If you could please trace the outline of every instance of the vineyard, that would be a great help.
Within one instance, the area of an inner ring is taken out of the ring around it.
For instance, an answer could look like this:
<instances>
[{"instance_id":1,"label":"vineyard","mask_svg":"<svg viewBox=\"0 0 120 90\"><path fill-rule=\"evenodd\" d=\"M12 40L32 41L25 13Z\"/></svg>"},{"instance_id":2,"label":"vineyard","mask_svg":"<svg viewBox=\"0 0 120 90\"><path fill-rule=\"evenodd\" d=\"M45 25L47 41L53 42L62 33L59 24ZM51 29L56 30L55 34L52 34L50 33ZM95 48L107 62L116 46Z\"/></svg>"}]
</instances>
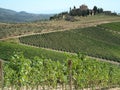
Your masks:
<instances>
[{"instance_id":1,"label":"vineyard","mask_svg":"<svg viewBox=\"0 0 120 90\"><path fill-rule=\"evenodd\" d=\"M98 15L93 16L95 17L91 16L80 18L82 17L74 17L78 21L72 22L62 20L44 21L40 22L40 21L25 23L0 23L0 59L4 60L3 64L4 65L0 64L3 68L4 82L0 77L0 90L58 90L97 90L106 90L113 87L120 87L120 17L116 16ZM118 62L117 64L113 64L112 61ZM110 61L110 63L104 61L105 59ZM111 21L113 23L107 23ZM97 60L93 58L99 59ZM105 23L107 24L100 24Z\"/></svg>"},{"instance_id":2,"label":"vineyard","mask_svg":"<svg viewBox=\"0 0 120 90\"><path fill-rule=\"evenodd\" d=\"M63 60L64 62L55 61L53 60L40 57L34 57L34 59L29 59L25 58L23 54L19 52L20 53L14 53L14 54L9 60L9 62L4 63L4 87L2 88L11 88L11 90L17 89L18 90L80 90L84 88L91 88L92 90L97 89L115 87L120 85L120 66L94 60L87 58L82 54L78 54L78 56L76 57L69 55L66 60Z\"/></svg>"},{"instance_id":3,"label":"vineyard","mask_svg":"<svg viewBox=\"0 0 120 90\"><path fill-rule=\"evenodd\" d=\"M115 33L120 33L120 22L115 22L117 23L112 23L97 25L100 27L108 30L115 31L117 32Z\"/></svg>"},{"instance_id":4,"label":"vineyard","mask_svg":"<svg viewBox=\"0 0 120 90\"><path fill-rule=\"evenodd\" d=\"M120 29L119 29L120 27L119 22L117 23L104 24L94 27L90 27L86 28L78 29L67 31L58 32L43 34L37 35L33 35L22 37L19 38L20 42L26 44L39 47L49 48L57 50L71 52L76 53L81 52L87 55L91 56L115 61L120 62L120 37L119 33ZM115 33L113 32L116 31Z\"/></svg>"},{"instance_id":5,"label":"vineyard","mask_svg":"<svg viewBox=\"0 0 120 90\"><path fill-rule=\"evenodd\" d=\"M36 33L40 33L44 28L44 26L42 24L40 25L29 23L25 23L21 24L23 23L19 24L10 24L2 23L4 24L0 23L0 40L2 38L6 38L11 36L15 36L22 35L28 33L32 33L32 32Z\"/></svg>"},{"instance_id":6,"label":"vineyard","mask_svg":"<svg viewBox=\"0 0 120 90\"><path fill-rule=\"evenodd\" d=\"M44 57L48 59L51 59L56 61L57 60L61 61L61 62L66 59L67 52L65 56L65 53L58 52L47 50L40 48L32 47L18 44L14 43L2 42L0 42L0 58L5 60L8 61L9 61L9 59L12 55L13 57L14 52L23 52L24 56L27 58L32 59L36 56L40 57Z\"/></svg>"},{"instance_id":7,"label":"vineyard","mask_svg":"<svg viewBox=\"0 0 120 90\"><path fill-rule=\"evenodd\" d=\"M77 17L76 16L77 22L68 22L64 20L52 21L40 21L36 22L22 23L0 23L0 39L11 37L23 35L34 34L44 32L58 31L65 30L69 30L73 29L86 27L93 26L103 23L108 22L113 22L120 21L120 17L116 16L99 15L98 15L97 15L93 17L88 16L87 18L81 18Z\"/></svg>"}]
</instances>

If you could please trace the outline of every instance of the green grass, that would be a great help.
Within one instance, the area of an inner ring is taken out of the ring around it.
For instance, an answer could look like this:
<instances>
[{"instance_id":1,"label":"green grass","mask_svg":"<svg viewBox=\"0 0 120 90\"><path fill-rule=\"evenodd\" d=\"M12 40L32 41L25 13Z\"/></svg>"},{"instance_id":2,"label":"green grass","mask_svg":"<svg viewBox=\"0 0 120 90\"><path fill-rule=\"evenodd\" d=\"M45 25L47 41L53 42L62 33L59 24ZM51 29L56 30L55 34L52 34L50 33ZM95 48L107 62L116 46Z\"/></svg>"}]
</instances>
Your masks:
<instances>
[{"instance_id":1,"label":"green grass","mask_svg":"<svg viewBox=\"0 0 120 90\"><path fill-rule=\"evenodd\" d=\"M34 47L26 46L18 44L5 42L0 42L0 58L5 60L9 60L11 57L12 56L13 56L15 52L23 52L24 56L27 58L33 59L36 55L37 56L42 58L46 58L54 60L60 60L61 61L66 59L66 55L68 54L52 51L43 49Z\"/></svg>"},{"instance_id":2,"label":"green grass","mask_svg":"<svg viewBox=\"0 0 120 90\"><path fill-rule=\"evenodd\" d=\"M27 36L19 38L21 43L27 44L39 47L49 48L58 50L72 52L76 53L81 52L88 55L96 57L103 58L108 60L112 60L120 62L120 37L119 33L115 33L111 32L108 30L102 28L98 26L99 27L90 27L81 29L77 29L68 31L61 32L47 33L49 34L35 35ZM114 27L110 29L114 29L112 30L116 29ZM104 24L104 26L107 25L109 24Z\"/></svg>"},{"instance_id":3,"label":"green grass","mask_svg":"<svg viewBox=\"0 0 120 90\"><path fill-rule=\"evenodd\" d=\"M114 31L119 32L120 32L120 22L114 22L116 23L112 23L97 25L100 27L105 29Z\"/></svg>"}]
</instances>

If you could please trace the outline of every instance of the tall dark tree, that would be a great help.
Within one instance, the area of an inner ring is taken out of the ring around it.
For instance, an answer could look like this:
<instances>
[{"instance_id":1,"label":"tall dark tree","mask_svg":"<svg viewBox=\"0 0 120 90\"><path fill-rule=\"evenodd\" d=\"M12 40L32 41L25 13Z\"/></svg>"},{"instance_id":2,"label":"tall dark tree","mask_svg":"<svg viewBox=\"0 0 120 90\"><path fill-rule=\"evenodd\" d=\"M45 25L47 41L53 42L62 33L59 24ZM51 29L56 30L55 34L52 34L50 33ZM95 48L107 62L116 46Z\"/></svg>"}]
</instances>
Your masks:
<instances>
[{"instance_id":1,"label":"tall dark tree","mask_svg":"<svg viewBox=\"0 0 120 90\"><path fill-rule=\"evenodd\" d=\"M103 8L100 8L100 13L103 13Z\"/></svg>"},{"instance_id":2,"label":"tall dark tree","mask_svg":"<svg viewBox=\"0 0 120 90\"><path fill-rule=\"evenodd\" d=\"M87 16L87 10L82 10L82 14L83 18L85 16Z\"/></svg>"},{"instance_id":3,"label":"tall dark tree","mask_svg":"<svg viewBox=\"0 0 120 90\"><path fill-rule=\"evenodd\" d=\"M103 9L102 8L98 8L97 11L99 13L103 13Z\"/></svg>"},{"instance_id":4,"label":"tall dark tree","mask_svg":"<svg viewBox=\"0 0 120 90\"><path fill-rule=\"evenodd\" d=\"M74 5L74 10L76 10L76 7Z\"/></svg>"},{"instance_id":5,"label":"tall dark tree","mask_svg":"<svg viewBox=\"0 0 120 90\"><path fill-rule=\"evenodd\" d=\"M73 9L70 14L72 16L76 16L77 15L77 11Z\"/></svg>"},{"instance_id":6,"label":"tall dark tree","mask_svg":"<svg viewBox=\"0 0 120 90\"><path fill-rule=\"evenodd\" d=\"M97 13L97 6L95 6L93 7L94 15Z\"/></svg>"},{"instance_id":7,"label":"tall dark tree","mask_svg":"<svg viewBox=\"0 0 120 90\"><path fill-rule=\"evenodd\" d=\"M88 16L90 12L88 8L87 13Z\"/></svg>"},{"instance_id":8,"label":"tall dark tree","mask_svg":"<svg viewBox=\"0 0 120 90\"><path fill-rule=\"evenodd\" d=\"M70 15L71 15L72 10L70 6L69 16Z\"/></svg>"},{"instance_id":9,"label":"tall dark tree","mask_svg":"<svg viewBox=\"0 0 120 90\"><path fill-rule=\"evenodd\" d=\"M72 9L71 8L70 6L70 13Z\"/></svg>"},{"instance_id":10,"label":"tall dark tree","mask_svg":"<svg viewBox=\"0 0 120 90\"><path fill-rule=\"evenodd\" d=\"M82 16L82 11L79 9L77 9L77 14L78 16Z\"/></svg>"}]
</instances>

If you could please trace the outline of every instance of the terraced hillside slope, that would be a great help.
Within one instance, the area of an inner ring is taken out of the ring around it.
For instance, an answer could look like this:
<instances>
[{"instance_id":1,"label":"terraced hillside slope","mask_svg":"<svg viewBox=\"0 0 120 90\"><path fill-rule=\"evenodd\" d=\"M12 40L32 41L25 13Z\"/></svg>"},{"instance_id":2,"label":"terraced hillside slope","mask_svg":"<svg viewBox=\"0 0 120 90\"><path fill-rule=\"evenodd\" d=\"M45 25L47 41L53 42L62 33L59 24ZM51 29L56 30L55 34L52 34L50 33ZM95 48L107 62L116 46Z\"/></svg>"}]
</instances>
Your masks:
<instances>
[{"instance_id":1,"label":"terraced hillside slope","mask_svg":"<svg viewBox=\"0 0 120 90\"><path fill-rule=\"evenodd\" d=\"M120 23L115 21L119 21L119 17L103 16L97 16L91 17L80 18L75 22L68 22L63 20L57 21L27 23L19 24L9 24L1 23L0 30L1 39L0 44L0 58L10 62L4 64L4 87L9 89L10 88L15 88L23 90L23 86L33 90L34 87L38 89L39 86L45 88L55 90L58 86L60 90L61 89L70 89L66 87L68 87L70 79L69 76L71 74L71 80L74 84L70 84L75 90L84 89L105 89L113 87L120 87L120 60L120 37L119 33L120 27ZM115 64L108 63L104 61L101 62L100 59L96 60L96 59L85 56L84 54L96 57L101 58L117 61L119 63ZM70 52L74 52L79 54L68 53ZM107 23L107 24L98 25L102 23ZM109 22L117 22L115 23L108 23ZM29 34L37 34L38 35L31 35ZM70 65L69 61L73 63ZM21 37L21 35L25 36L26 37ZM25 44L19 43L20 41ZM61 30L63 32L57 32ZM57 50L63 50L60 52ZM69 51L66 53L63 51ZM26 36L26 35L30 35L30 36ZM56 51L52 50L55 49ZM45 47L43 48L40 47Z\"/></svg>"},{"instance_id":2,"label":"terraced hillside slope","mask_svg":"<svg viewBox=\"0 0 120 90\"><path fill-rule=\"evenodd\" d=\"M120 22L115 22L117 23L104 24L93 27L89 27L80 29L75 29L68 31L56 32L52 33L42 34L33 35L22 37L19 38L20 42L26 44L35 46L40 47L49 48L57 50L70 52L75 53L81 52L87 55L95 57L103 58L109 60L113 60L119 62L120 62L120 28Z\"/></svg>"},{"instance_id":3,"label":"terraced hillside slope","mask_svg":"<svg viewBox=\"0 0 120 90\"><path fill-rule=\"evenodd\" d=\"M80 17L76 17L74 18L78 21L73 22L62 20L58 20L46 21L42 21L27 23L21 23L17 24L13 23L0 23L0 39L9 38L11 37L14 38L17 36L26 35L32 34L45 33L60 31L71 30L71 29L82 28L86 27L95 26L103 23L116 22L120 21L120 17L118 16L114 16L100 15L95 15L97 16Z\"/></svg>"}]
</instances>

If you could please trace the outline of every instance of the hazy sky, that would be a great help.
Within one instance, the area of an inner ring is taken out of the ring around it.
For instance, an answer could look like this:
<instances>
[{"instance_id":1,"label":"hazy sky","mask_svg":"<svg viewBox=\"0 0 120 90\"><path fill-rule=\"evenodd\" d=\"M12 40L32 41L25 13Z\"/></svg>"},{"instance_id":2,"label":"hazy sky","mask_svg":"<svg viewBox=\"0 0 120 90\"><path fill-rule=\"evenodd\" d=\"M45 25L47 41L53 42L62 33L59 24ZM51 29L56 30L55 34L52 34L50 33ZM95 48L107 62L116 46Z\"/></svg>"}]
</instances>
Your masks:
<instances>
[{"instance_id":1,"label":"hazy sky","mask_svg":"<svg viewBox=\"0 0 120 90\"><path fill-rule=\"evenodd\" d=\"M110 10L114 12L115 10L115 12L119 12L120 14L120 0L0 0L0 7L2 8L11 9L17 11L26 11L32 13L41 13L45 14L54 13L58 13L64 11L69 11L69 8L74 6L78 7L82 4L84 4L88 5L89 6L87 7L92 9L95 4L97 7L101 7L105 10Z\"/></svg>"}]
</instances>

